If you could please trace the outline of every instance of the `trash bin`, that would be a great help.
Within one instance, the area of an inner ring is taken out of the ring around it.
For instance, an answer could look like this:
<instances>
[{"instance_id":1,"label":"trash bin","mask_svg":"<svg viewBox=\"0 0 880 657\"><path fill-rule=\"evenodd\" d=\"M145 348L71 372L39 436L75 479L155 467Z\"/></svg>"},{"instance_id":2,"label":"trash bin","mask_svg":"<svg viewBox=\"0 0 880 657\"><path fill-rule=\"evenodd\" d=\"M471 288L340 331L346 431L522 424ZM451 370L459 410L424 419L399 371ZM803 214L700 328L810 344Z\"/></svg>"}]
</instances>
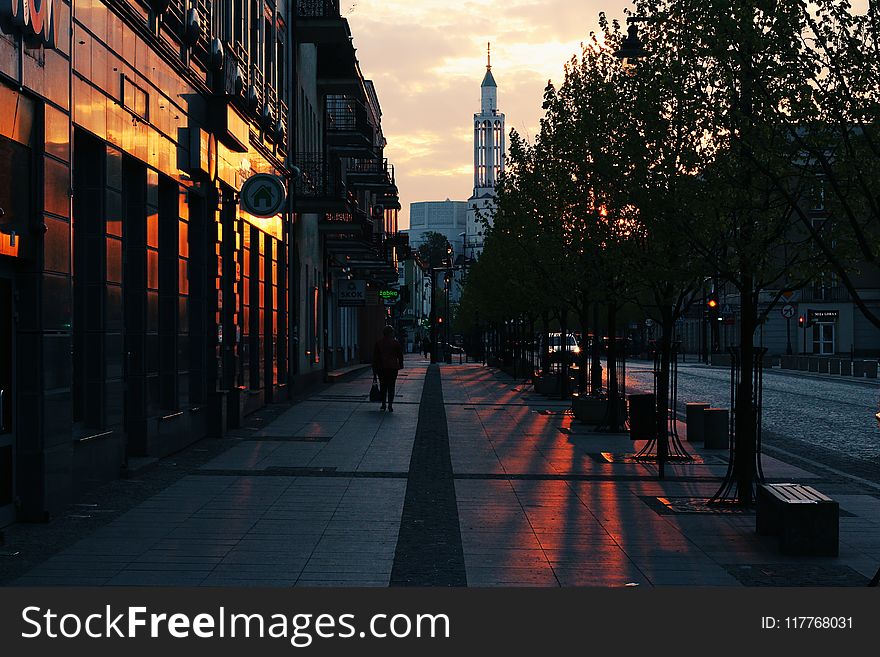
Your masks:
<instances>
[{"instance_id":1,"label":"trash bin","mask_svg":"<svg viewBox=\"0 0 880 657\"><path fill-rule=\"evenodd\" d=\"M708 408L703 411L703 427L705 448L710 449L729 449L730 444L729 439L729 413L728 409L714 408Z\"/></svg>"},{"instance_id":2,"label":"trash bin","mask_svg":"<svg viewBox=\"0 0 880 657\"><path fill-rule=\"evenodd\" d=\"M703 410L710 407L710 404L702 402L691 402L686 404L686 437L688 442L700 443L704 441L703 426Z\"/></svg>"},{"instance_id":3,"label":"trash bin","mask_svg":"<svg viewBox=\"0 0 880 657\"><path fill-rule=\"evenodd\" d=\"M629 404L630 439L634 440L649 440L654 438L656 430L655 421L655 409L656 407L654 394L646 393L648 394L633 394L628 396Z\"/></svg>"}]
</instances>

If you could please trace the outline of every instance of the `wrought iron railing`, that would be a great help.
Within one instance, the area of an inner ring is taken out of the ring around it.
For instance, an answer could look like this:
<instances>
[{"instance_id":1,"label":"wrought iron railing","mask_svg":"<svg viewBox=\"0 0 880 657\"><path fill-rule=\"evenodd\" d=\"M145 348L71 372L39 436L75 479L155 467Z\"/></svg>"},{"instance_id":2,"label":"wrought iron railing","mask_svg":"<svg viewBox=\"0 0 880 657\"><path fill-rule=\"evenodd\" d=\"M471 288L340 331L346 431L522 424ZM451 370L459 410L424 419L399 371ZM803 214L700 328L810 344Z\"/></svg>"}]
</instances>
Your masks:
<instances>
[{"instance_id":1,"label":"wrought iron railing","mask_svg":"<svg viewBox=\"0 0 880 657\"><path fill-rule=\"evenodd\" d=\"M283 148L287 148L287 136L288 112L288 104L279 98L276 105L277 109L276 114L276 120L280 121L285 128L282 134L277 136L279 146Z\"/></svg>"},{"instance_id":2,"label":"wrought iron railing","mask_svg":"<svg viewBox=\"0 0 880 657\"><path fill-rule=\"evenodd\" d=\"M326 96L327 132L359 132L372 142L373 136L373 129L368 120L367 111L363 103L350 97L337 95Z\"/></svg>"},{"instance_id":3,"label":"wrought iron railing","mask_svg":"<svg viewBox=\"0 0 880 657\"><path fill-rule=\"evenodd\" d=\"M297 153L294 158L294 164L300 170L300 175L293 177L293 186L298 197L309 198L344 197L346 188L342 185L338 159L328 162L321 154L308 153Z\"/></svg>"},{"instance_id":4,"label":"wrought iron railing","mask_svg":"<svg viewBox=\"0 0 880 657\"><path fill-rule=\"evenodd\" d=\"M301 17L324 18L340 17L340 4L339 0L296 0L297 15Z\"/></svg>"},{"instance_id":5,"label":"wrought iron railing","mask_svg":"<svg viewBox=\"0 0 880 657\"><path fill-rule=\"evenodd\" d=\"M372 179L381 180L389 184L393 184L393 178L389 172L387 158L351 158L348 162L347 171L349 175L369 176Z\"/></svg>"}]
</instances>

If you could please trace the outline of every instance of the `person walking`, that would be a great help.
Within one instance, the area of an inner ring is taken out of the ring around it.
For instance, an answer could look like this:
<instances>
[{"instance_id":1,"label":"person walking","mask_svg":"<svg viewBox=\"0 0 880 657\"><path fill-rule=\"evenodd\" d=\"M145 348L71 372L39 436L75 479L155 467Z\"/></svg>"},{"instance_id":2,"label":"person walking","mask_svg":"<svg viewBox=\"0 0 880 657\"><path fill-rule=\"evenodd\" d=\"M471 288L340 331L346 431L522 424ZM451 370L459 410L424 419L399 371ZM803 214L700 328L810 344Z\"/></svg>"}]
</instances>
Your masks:
<instances>
[{"instance_id":1,"label":"person walking","mask_svg":"<svg viewBox=\"0 0 880 657\"><path fill-rule=\"evenodd\" d=\"M393 401L395 394L395 388L398 371L403 368L403 351L399 342L395 339L393 327L385 326L383 330L383 336L375 343L373 359L373 372L379 379L382 404L379 410L386 410L386 400L388 412L393 412Z\"/></svg>"}]
</instances>

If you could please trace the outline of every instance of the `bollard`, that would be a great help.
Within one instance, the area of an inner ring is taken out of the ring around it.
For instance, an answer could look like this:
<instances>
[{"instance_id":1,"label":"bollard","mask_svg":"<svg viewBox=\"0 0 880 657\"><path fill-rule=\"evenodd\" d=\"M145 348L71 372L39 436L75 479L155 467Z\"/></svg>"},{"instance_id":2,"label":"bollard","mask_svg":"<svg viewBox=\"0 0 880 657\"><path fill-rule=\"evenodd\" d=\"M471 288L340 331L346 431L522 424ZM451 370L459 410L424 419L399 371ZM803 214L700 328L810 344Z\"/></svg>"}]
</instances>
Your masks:
<instances>
[{"instance_id":1,"label":"bollard","mask_svg":"<svg viewBox=\"0 0 880 657\"><path fill-rule=\"evenodd\" d=\"M841 359L840 364L840 374L843 376L850 376L852 373L852 361L844 359Z\"/></svg>"},{"instance_id":2,"label":"bollard","mask_svg":"<svg viewBox=\"0 0 880 657\"><path fill-rule=\"evenodd\" d=\"M708 408L702 411L703 419L703 425L704 445L706 449L729 449L730 444L729 439L729 413L728 409L715 408Z\"/></svg>"},{"instance_id":3,"label":"bollard","mask_svg":"<svg viewBox=\"0 0 880 657\"><path fill-rule=\"evenodd\" d=\"M686 428L687 426L686 438L688 442L704 442L703 425L703 411L711 406L710 404L701 402L692 402L686 404Z\"/></svg>"},{"instance_id":4,"label":"bollard","mask_svg":"<svg viewBox=\"0 0 880 657\"><path fill-rule=\"evenodd\" d=\"M837 358L830 358L829 361L829 373L833 375L839 375L841 372L841 359Z\"/></svg>"},{"instance_id":5,"label":"bollard","mask_svg":"<svg viewBox=\"0 0 880 657\"><path fill-rule=\"evenodd\" d=\"M656 432L655 419L655 413L656 407L654 394L632 394L628 396L629 404L630 439L634 440L649 440L655 437Z\"/></svg>"},{"instance_id":6,"label":"bollard","mask_svg":"<svg viewBox=\"0 0 880 657\"><path fill-rule=\"evenodd\" d=\"M878 376L878 362L873 360L865 361L865 374L867 378L876 379Z\"/></svg>"}]
</instances>

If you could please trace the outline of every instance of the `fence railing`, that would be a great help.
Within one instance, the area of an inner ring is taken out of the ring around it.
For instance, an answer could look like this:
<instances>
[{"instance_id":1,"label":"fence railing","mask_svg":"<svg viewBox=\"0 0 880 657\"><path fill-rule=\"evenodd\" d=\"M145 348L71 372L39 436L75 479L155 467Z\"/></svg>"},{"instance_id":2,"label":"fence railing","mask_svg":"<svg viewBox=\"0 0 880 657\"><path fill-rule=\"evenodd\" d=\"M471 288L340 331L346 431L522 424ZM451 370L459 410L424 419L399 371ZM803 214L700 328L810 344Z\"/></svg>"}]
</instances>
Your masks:
<instances>
[{"instance_id":1,"label":"fence railing","mask_svg":"<svg viewBox=\"0 0 880 657\"><path fill-rule=\"evenodd\" d=\"M296 0L297 15L301 17L322 18L331 18L340 16L340 4L339 0Z\"/></svg>"},{"instance_id":2,"label":"fence railing","mask_svg":"<svg viewBox=\"0 0 880 657\"><path fill-rule=\"evenodd\" d=\"M293 157L295 166L299 168L301 174L293 178L293 185L297 196L307 198L342 197L346 193L342 184L338 160L333 160L329 162L319 154L309 153L298 153Z\"/></svg>"}]
</instances>

